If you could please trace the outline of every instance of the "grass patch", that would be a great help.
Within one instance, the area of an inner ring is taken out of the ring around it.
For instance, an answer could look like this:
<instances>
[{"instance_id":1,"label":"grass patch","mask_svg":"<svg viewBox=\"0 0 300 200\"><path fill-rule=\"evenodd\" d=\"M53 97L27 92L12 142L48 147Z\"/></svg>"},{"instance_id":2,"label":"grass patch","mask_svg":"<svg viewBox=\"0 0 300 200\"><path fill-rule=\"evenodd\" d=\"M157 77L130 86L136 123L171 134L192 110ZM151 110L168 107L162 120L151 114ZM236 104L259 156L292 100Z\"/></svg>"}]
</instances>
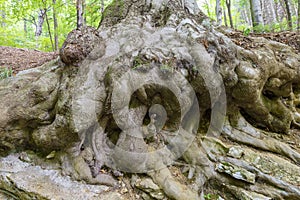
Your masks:
<instances>
[{"instance_id":1,"label":"grass patch","mask_svg":"<svg viewBox=\"0 0 300 200\"><path fill-rule=\"evenodd\" d=\"M4 67L0 67L0 80L10 77L13 75L13 71L12 68Z\"/></svg>"}]
</instances>

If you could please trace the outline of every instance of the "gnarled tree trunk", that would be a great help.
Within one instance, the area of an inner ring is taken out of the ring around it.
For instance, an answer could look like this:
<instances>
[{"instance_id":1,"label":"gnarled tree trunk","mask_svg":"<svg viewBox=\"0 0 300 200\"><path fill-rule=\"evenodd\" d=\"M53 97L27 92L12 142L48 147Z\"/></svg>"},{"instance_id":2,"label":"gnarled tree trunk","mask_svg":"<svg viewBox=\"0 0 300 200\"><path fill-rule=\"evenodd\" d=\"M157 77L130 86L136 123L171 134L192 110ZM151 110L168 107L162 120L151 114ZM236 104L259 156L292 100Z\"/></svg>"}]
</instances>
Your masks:
<instances>
[{"instance_id":1,"label":"gnarled tree trunk","mask_svg":"<svg viewBox=\"0 0 300 200\"><path fill-rule=\"evenodd\" d=\"M145 1L115 0L105 10L98 30L88 27L75 30L70 33L60 52L60 59L34 70L26 71L14 78L0 81L0 104L1 108L0 119L0 145L3 154L18 152L2 159L0 187L8 194L25 198L54 198L58 187L62 191L67 191L71 184L77 199L78 191L87 191L80 198L96 198L143 199L201 199L205 197L231 199L300 199L300 167L299 132L300 78L300 56L289 46L262 38L240 36L242 41L231 40L231 30L218 27L203 15L193 0L167 0ZM29 172L33 171L48 182L37 187L19 183L21 177L28 176L28 180L38 182L36 176L30 176L19 168L8 169L12 160ZM88 185L71 182L56 173L60 171L76 180L84 180ZM107 188L88 184L97 184L121 188L104 195ZM19 161L16 156L25 162L35 163L46 167L45 171ZM43 153L40 158L29 149ZM65 198L75 198L67 192Z\"/></svg>"}]
</instances>

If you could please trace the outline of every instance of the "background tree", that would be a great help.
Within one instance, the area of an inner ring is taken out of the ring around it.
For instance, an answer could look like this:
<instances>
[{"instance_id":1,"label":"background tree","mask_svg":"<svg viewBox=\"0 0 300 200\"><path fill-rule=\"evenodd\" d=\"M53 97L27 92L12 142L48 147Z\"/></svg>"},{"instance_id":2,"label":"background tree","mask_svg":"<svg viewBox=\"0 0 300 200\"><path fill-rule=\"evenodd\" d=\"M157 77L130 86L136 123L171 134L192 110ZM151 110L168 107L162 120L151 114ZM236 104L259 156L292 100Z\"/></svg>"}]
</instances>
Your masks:
<instances>
[{"instance_id":1,"label":"background tree","mask_svg":"<svg viewBox=\"0 0 300 200\"><path fill-rule=\"evenodd\" d=\"M215 10L217 18L217 22L220 26L222 23L222 11L221 4L221 0L216 0L216 10Z\"/></svg>"},{"instance_id":2,"label":"background tree","mask_svg":"<svg viewBox=\"0 0 300 200\"><path fill-rule=\"evenodd\" d=\"M38 12L37 23L33 17L33 21L35 25L36 29L35 34L35 36L38 37L42 34L43 25L45 18L46 10L41 8L41 10L40 8Z\"/></svg>"},{"instance_id":3,"label":"background tree","mask_svg":"<svg viewBox=\"0 0 300 200\"><path fill-rule=\"evenodd\" d=\"M83 8L84 0L77 0L76 2L77 18L77 29L80 29L84 24L84 13Z\"/></svg>"},{"instance_id":4,"label":"background tree","mask_svg":"<svg viewBox=\"0 0 300 200\"><path fill-rule=\"evenodd\" d=\"M59 47L58 40L58 32L57 27L58 29L58 24L56 16L56 0L53 0L53 6L52 4L53 8L53 17L54 27L53 25L54 31L54 37L55 51L57 51Z\"/></svg>"},{"instance_id":5,"label":"background tree","mask_svg":"<svg viewBox=\"0 0 300 200\"><path fill-rule=\"evenodd\" d=\"M251 15L252 19L252 23L254 28L258 26L259 25L263 25L263 20L261 8L260 0L250 0Z\"/></svg>"},{"instance_id":6,"label":"background tree","mask_svg":"<svg viewBox=\"0 0 300 200\"><path fill-rule=\"evenodd\" d=\"M291 10L289 1L288 0L284 0L285 5L286 9L287 17L288 26L289 30L292 30L293 29L292 22Z\"/></svg>"},{"instance_id":7,"label":"background tree","mask_svg":"<svg viewBox=\"0 0 300 200\"><path fill-rule=\"evenodd\" d=\"M226 0L226 7L227 5L228 15L231 29L232 28L234 28L233 23L231 11L231 0Z\"/></svg>"},{"instance_id":8,"label":"background tree","mask_svg":"<svg viewBox=\"0 0 300 200\"><path fill-rule=\"evenodd\" d=\"M298 32L300 29L300 0L298 0L298 15L297 26Z\"/></svg>"},{"instance_id":9,"label":"background tree","mask_svg":"<svg viewBox=\"0 0 300 200\"><path fill-rule=\"evenodd\" d=\"M2 27L6 26L5 19L6 21L6 15L4 10L0 10L1 21L1 25Z\"/></svg>"}]
</instances>

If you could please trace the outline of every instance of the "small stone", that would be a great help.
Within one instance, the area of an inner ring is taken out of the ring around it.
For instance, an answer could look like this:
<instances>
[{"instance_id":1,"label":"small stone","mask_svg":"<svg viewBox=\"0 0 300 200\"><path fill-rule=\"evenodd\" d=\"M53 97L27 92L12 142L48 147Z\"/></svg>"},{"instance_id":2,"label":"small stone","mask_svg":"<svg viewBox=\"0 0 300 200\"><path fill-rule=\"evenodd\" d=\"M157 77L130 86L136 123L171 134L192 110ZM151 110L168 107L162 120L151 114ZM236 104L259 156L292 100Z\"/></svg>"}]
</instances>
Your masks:
<instances>
[{"instance_id":1,"label":"small stone","mask_svg":"<svg viewBox=\"0 0 300 200\"><path fill-rule=\"evenodd\" d=\"M45 157L48 159L51 159L55 157L56 153L56 151L53 151Z\"/></svg>"},{"instance_id":2,"label":"small stone","mask_svg":"<svg viewBox=\"0 0 300 200\"><path fill-rule=\"evenodd\" d=\"M185 77L188 77L188 71L186 69L182 68L183 69L180 69L181 74Z\"/></svg>"},{"instance_id":3,"label":"small stone","mask_svg":"<svg viewBox=\"0 0 300 200\"><path fill-rule=\"evenodd\" d=\"M139 183L138 181L136 187L138 187L138 188L148 192L150 191L157 190L161 189L151 180L153 179L147 178L143 179L141 179Z\"/></svg>"},{"instance_id":4,"label":"small stone","mask_svg":"<svg viewBox=\"0 0 300 200\"><path fill-rule=\"evenodd\" d=\"M148 194L153 198L158 199L163 199L165 196L161 189L151 180L153 179L147 178L141 178L143 179L138 179L135 184L135 186L139 189L140 189Z\"/></svg>"},{"instance_id":5,"label":"small stone","mask_svg":"<svg viewBox=\"0 0 300 200\"><path fill-rule=\"evenodd\" d=\"M238 158L238 159L242 157L244 154L244 150L239 146L234 146L230 147L228 152L227 155L232 157L234 158Z\"/></svg>"},{"instance_id":6,"label":"small stone","mask_svg":"<svg viewBox=\"0 0 300 200\"><path fill-rule=\"evenodd\" d=\"M216 165L216 169L218 172L225 173L231 176L236 179L245 181L246 182L254 184L255 182L255 174L248 171L240 167L234 165L230 163L219 163Z\"/></svg>"},{"instance_id":7,"label":"small stone","mask_svg":"<svg viewBox=\"0 0 300 200\"><path fill-rule=\"evenodd\" d=\"M26 152L21 152L19 156L19 159L24 162L28 162L28 163L32 162L32 161Z\"/></svg>"},{"instance_id":8,"label":"small stone","mask_svg":"<svg viewBox=\"0 0 300 200\"><path fill-rule=\"evenodd\" d=\"M123 194L127 193L128 191L129 190L125 187L121 189L120 193Z\"/></svg>"}]
</instances>

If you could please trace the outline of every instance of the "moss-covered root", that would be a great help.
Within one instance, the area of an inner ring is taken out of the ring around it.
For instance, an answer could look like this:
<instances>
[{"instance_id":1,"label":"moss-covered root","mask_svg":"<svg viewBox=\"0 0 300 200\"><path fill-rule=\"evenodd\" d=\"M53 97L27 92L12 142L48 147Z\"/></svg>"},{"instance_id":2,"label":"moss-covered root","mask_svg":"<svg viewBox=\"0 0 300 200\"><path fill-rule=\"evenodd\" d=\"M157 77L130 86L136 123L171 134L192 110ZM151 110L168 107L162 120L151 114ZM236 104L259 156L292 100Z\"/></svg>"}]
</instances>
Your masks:
<instances>
[{"instance_id":1,"label":"moss-covered root","mask_svg":"<svg viewBox=\"0 0 300 200\"><path fill-rule=\"evenodd\" d=\"M201 199L197 191L194 191L187 187L187 186L180 183L173 178L168 168L163 168L163 169L153 172L148 172L148 175L162 188L166 195L172 199L181 200L191 199L196 200Z\"/></svg>"}]
</instances>

